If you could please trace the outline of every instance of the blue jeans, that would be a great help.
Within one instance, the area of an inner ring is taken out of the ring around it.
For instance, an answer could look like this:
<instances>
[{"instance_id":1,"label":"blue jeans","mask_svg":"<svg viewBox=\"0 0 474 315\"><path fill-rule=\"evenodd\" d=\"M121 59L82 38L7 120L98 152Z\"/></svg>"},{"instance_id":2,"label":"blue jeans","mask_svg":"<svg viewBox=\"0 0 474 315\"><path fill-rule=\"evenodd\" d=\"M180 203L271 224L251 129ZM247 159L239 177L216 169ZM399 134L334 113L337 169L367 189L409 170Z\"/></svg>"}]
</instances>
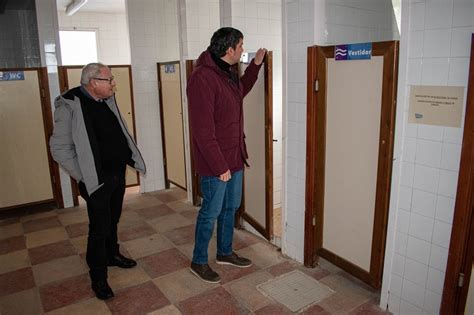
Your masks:
<instances>
[{"instance_id":1,"label":"blue jeans","mask_svg":"<svg viewBox=\"0 0 474 315\"><path fill-rule=\"evenodd\" d=\"M231 174L231 179L225 182L214 176L201 176L200 183L201 190L203 197L202 205L197 218L195 233L195 244L193 254L193 263L200 264L208 264L208 247L214 228L215 221L217 220L217 255L232 255L232 246L234 223L234 217L236 210L240 207L242 191L242 182L243 170Z\"/></svg>"}]
</instances>

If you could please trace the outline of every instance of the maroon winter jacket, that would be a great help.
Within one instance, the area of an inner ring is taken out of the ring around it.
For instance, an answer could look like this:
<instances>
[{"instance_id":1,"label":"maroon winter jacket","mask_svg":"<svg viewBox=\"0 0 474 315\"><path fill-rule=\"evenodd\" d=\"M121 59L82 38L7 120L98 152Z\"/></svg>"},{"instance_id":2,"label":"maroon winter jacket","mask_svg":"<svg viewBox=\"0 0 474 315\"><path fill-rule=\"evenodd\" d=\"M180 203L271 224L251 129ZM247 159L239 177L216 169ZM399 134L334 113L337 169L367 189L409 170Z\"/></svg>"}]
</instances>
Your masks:
<instances>
[{"instance_id":1,"label":"maroon winter jacket","mask_svg":"<svg viewBox=\"0 0 474 315\"><path fill-rule=\"evenodd\" d=\"M238 84L230 78L229 74L219 68L208 51L204 51L197 60L195 68L187 84L187 91L190 127L192 139L192 153L195 170L199 175L208 176L218 176L229 170L233 172L244 169L244 162L248 157L245 144L243 128L244 124L243 117L243 97L250 91L257 79L261 65L257 66L252 60Z\"/></svg>"}]
</instances>

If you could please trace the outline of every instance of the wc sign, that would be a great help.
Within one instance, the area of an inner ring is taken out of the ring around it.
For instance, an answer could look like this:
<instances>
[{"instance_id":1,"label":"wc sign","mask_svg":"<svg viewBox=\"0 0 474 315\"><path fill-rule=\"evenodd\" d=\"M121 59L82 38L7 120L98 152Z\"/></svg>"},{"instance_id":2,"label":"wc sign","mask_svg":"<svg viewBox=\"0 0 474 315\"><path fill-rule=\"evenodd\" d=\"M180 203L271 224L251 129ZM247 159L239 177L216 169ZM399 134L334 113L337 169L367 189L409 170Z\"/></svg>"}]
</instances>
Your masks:
<instances>
[{"instance_id":1,"label":"wc sign","mask_svg":"<svg viewBox=\"0 0 474 315\"><path fill-rule=\"evenodd\" d=\"M22 71L0 71L0 81L11 81L24 80L24 72Z\"/></svg>"},{"instance_id":2,"label":"wc sign","mask_svg":"<svg viewBox=\"0 0 474 315\"><path fill-rule=\"evenodd\" d=\"M335 48L335 61L342 60L354 60L367 59L371 59L372 53L372 43L360 43L356 44L336 45Z\"/></svg>"}]
</instances>

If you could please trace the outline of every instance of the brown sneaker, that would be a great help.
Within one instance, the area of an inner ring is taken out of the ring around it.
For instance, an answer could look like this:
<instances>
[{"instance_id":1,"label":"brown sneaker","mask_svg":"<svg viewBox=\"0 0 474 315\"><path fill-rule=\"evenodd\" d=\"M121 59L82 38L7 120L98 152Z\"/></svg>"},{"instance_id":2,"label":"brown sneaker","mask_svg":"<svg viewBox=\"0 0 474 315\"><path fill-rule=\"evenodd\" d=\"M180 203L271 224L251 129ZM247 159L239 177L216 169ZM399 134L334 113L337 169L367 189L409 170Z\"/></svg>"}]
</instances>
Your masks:
<instances>
[{"instance_id":1,"label":"brown sneaker","mask_svg":"<svg viewBox=\"0 0 474 315\"><path fill-rule=\"evenodd\" d=\"M212 270L208 264L198 264L192 263L190 269L190 271L203 281L210 283L219 283L221 279L220 278L220 277L216 272Z\"/></svg>"},{"instance_id":2,"label":"brown sneaker","mask_svg":"<svg viewBox=\"0 0 474 315\"><path fill-rule=\"evenodd\" d=\"M217 264L223 264L235 266L241 268L245 268L250 267L252 266L252 262L248 259L243 257L238 256L234 251L231 255L225 256L216 255L216 260Z\"/></svg>"}]
</instances>

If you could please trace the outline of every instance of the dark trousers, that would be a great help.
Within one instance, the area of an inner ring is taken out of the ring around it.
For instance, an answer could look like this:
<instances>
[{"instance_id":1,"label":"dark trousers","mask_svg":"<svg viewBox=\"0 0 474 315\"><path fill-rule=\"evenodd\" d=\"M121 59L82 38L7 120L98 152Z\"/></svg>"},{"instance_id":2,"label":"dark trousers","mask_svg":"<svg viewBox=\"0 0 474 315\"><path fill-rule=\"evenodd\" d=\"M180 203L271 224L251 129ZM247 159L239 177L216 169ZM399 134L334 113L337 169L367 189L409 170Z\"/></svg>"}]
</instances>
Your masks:
<instances>
[{"instance_id":1,"label":"dark trousers","mask_svg":"<svg viewBox=\"0 0 474 315\"><path fill-rule=\"evenodd\" d=\"M104 175L104 185L94 192L89 197L84 183L79 182L79 190L82 196L86 201L89 220L89 229L86 258L87 263L90 269L89 273L92 281L107 280L107 265L108 259L118 253L119 249L117 233L117 226L121 215L122 209L123 199L125 191L125 166L123 170Z\"/></svg>"}]
</instances>

